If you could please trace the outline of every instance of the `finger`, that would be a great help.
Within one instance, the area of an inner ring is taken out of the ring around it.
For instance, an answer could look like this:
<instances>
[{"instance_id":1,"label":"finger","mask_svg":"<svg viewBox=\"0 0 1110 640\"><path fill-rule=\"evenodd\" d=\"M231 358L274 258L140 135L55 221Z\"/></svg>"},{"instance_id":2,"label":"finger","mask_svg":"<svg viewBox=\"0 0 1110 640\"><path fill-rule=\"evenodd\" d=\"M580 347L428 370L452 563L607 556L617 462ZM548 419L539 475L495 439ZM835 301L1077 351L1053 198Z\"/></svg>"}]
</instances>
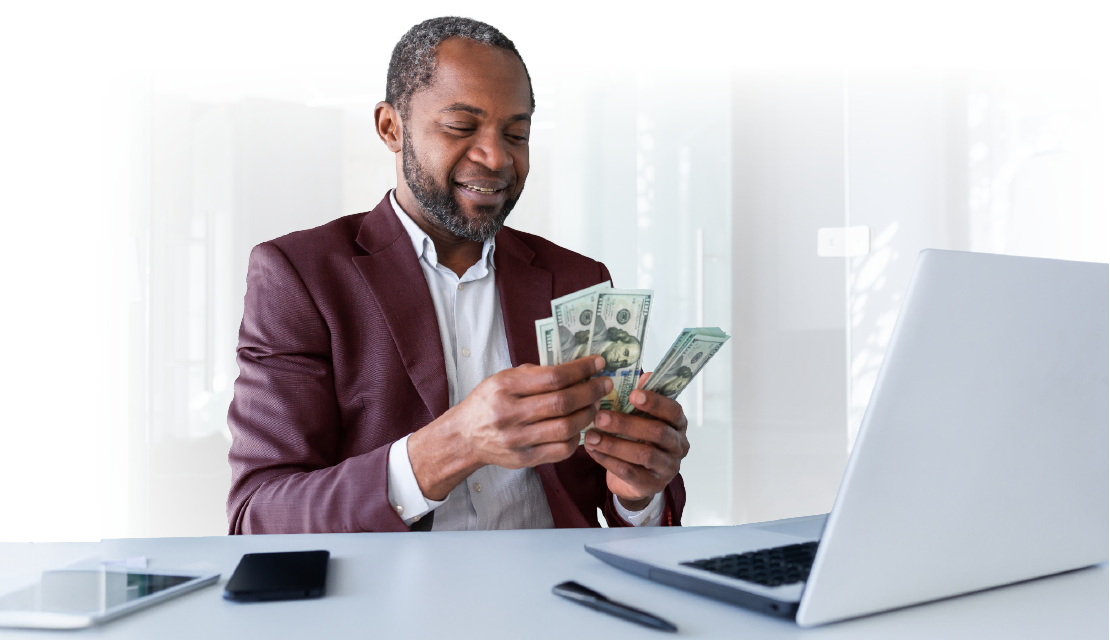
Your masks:
<instances>
[{"instance_id":1,"label":"finger","mask_svg":"<svg viewBox=\"0 0 1110 640\"><path fill-rule=\"evenodd\" d=\"M579 437L577 431L572 438L557 442L544 443L530 448L519 456L517 468L532 467L551 462L559 462L571 456L578 447Z\"/></svg>"},{"instance_id":2,"label":"finger","mask_svg":"<svg viewBox=\"0 0 1110 640\"><path fill-rule=\"evenodd\" d=\"M573 439L577 447L580 432L584 430L594 421L596 414L596 408L591 404L567 415L517 427L509 437L508 445L511 449L520 450L548 443L555 443Z\"/></svg>"},{"instance_id":3,"label":"finger","mask_svg":"<svg viewBox=\"0 0 1110 640\"><path fill-rule=\"evenodd\" d=\"M659 419L648 416L639 416L610 411L600 411L594 420L597 428L603 431L648 443L671 453L686 453L682 450L685 434Z\"/></svg>"},{"instance_id":4,"label":"finger","mask_svg":"<svg viewBox=\"0 0 1110 640\"><path fill-rule=\"evenodd\" d=\"M560 390L587 379L602 370L605 360L600 356L588 356L563 364L544 367L518 367L512 370L509 380L513 393L519 396L528 396Z\"/></svg>"},{"instance_id":5,"label":"finger","mask_svg":"<svg viewBox=\"0 0 1110 640\"><path fill-rule=\"evenodd\" d=\"M604 468L608 471L610 476L607 480L610 489L616 494L623 496L627 499L641 499L653 496L664 488L666 483L654 473L642 467L630 464L628 462L596 450L587 450L590 456ZM613 477L618 483L614 486Z\"/></svg>"},{"instance_id":6,"label":"finger","mask_svg":"<svg viewBox=\"0 0 1110 640\"><path fill-rule=\"evenodd\" d=\"M677 401L657 393L640 389L636 389L629 394L629 401L633 407L644 413L662 420L681 432L685 432L687 428L687 420L681 405Z\"/></svg>"},{"instance_id":7,"label":"finger","mask_svg":"<svg viewBox=\"0 0 1110 640\"><path fill-rule=\"evenodd\" d=\"M642 372L635 387L636 389L641 388L647 380L652 374L652 372Z\"/></svg>"},{"instance_id":8,"label":"finger","mask_svg":"<svg viewBox=\"0 0 1110 640\"><path fill-rule=\"evenodd\" d=\"M523 421L532 422L564 416L588 406L592 406L612 391L614 383L607 375L581 382L570 387L556 391L522 398L517 402Z\"/></svg>"},{"instance_id":9,"label":"finger","mask_svg":"<svg viewBox=\"0 0 1110 640\"><path fill-rule=\"evenodd\" d=\"M635 466L644 468L659 476L670 476L677 471L678 462L674 454L664 451L649 443L643 442L635 442L592 430L587 433L585 445L588 452L597 451Z\"/></svg>"}]
</instances>

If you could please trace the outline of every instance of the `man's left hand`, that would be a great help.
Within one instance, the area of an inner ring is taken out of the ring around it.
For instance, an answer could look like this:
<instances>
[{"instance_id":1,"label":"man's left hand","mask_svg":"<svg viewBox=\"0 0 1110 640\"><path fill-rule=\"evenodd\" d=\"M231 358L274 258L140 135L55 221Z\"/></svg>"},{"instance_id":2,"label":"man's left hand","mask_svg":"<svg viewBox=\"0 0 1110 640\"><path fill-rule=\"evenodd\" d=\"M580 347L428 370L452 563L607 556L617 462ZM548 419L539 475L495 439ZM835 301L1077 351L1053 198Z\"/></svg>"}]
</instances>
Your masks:
<instances>
[{"instance_id":1,"label":"man's left hand","mask_svg":"<svg viewBox=\"0 0 1110 640\"><path fill-rule=\"evenodd\" d=\"M689 443L686 435L687 421L681 406L676 401L656 393L637 389L630 394L629 399L640 415L634 415L611 411L599 411L595 417L595 428L586 433L585 447L590 456L607 470L607 485L629 511L640 511L678 474L681 461L689 452Z\"/></svg>"}]
</instances>

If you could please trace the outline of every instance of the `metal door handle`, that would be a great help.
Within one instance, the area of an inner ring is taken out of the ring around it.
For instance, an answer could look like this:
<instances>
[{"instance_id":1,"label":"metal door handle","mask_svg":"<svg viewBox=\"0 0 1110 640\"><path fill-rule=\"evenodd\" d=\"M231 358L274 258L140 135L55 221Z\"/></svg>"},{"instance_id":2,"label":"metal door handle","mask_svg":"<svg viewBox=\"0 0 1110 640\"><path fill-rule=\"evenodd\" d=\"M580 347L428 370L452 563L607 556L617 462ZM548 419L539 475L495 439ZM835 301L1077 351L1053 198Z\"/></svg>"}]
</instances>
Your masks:
<instances>
[{"instance_id":1,"label":"metal door handle","mask_svg":"<svg viewBox=\"0 0 1110 640\"><path fill-rule=\"evenodd\" d=\"M215 340L212 335L215 329L215 278L215 211L210 210L204 212L209 231L204 234L204 377L204 391L212 394L212 386L213 366L215 362Z\"/></svg>"},{"instance_id":2,"label":"metal door handle","mask_svg":"<svg viewBox=\"0 0 1110 640\"><path fill-rule=\"evenodd\" d=\"M717 262L717 256L705 253L705 230L701 226L694 229L694 287L695 303L694 307L695 319L695 326L705 327L705 262ZM705 369L702 373L695 381L697 396L695 400L695 425L700 426L705 425L705 400L717 398L717 394L705 394Z\"/></svg>"},{"instance_id":3,"label":"metal door handle","mask_svg":"<svg viewBox=\"0 0 1110 640\"><path fill-rule=\"evenodd\" d=\"M696 305L696 327L704 327L705 285L704 229L698 226L695 230L695 283ZM705 377L701 375L697 381L695 405L695 424L699 427L703 426L704 422L705 390Z\"/></svg>"}]
</instances>

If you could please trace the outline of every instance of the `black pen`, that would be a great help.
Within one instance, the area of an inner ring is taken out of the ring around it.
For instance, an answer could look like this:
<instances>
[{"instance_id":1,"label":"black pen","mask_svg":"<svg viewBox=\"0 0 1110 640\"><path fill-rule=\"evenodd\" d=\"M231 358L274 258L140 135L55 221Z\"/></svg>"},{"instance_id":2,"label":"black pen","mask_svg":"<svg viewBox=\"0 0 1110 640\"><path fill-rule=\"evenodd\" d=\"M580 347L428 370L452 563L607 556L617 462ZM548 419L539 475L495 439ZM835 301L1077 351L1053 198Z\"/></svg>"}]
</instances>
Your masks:
<instances>
[{"instance_id":1,"label":"black pen","mask_svg":"<svg viewBox=\"0 0 1110 640\"><path fill-rule=\"evenodd\" d=\"M677 627L670 622L647 612L613 601L601 594L573 581L568 581L557 585L552 589L553 593L583 605L651 628L672 632L677 632Z\"/></svg>"}]
</instances>

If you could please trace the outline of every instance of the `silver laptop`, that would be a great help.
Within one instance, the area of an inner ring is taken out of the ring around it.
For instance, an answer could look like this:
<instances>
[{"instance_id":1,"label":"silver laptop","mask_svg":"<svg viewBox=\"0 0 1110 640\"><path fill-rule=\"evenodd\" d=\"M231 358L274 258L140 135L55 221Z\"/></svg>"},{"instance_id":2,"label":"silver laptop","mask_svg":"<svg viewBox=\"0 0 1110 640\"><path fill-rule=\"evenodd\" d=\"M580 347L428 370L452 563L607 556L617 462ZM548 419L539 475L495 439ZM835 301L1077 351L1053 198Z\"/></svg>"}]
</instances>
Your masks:
<instances>
[{"instance_id":1,"label":"silver laptop","mask_svg":"<svg viewBox=\"0 0 1110 640\"><path fill-rule=\"evenodd\" d=\"M813 626L1107 562L1110 538L1108 344L1110 306L1108 265L925 249L921 253L831 514L766 523L698 530L586 546L588 552L613 565L649 579Z\"/></svg>"}]
</instances>

